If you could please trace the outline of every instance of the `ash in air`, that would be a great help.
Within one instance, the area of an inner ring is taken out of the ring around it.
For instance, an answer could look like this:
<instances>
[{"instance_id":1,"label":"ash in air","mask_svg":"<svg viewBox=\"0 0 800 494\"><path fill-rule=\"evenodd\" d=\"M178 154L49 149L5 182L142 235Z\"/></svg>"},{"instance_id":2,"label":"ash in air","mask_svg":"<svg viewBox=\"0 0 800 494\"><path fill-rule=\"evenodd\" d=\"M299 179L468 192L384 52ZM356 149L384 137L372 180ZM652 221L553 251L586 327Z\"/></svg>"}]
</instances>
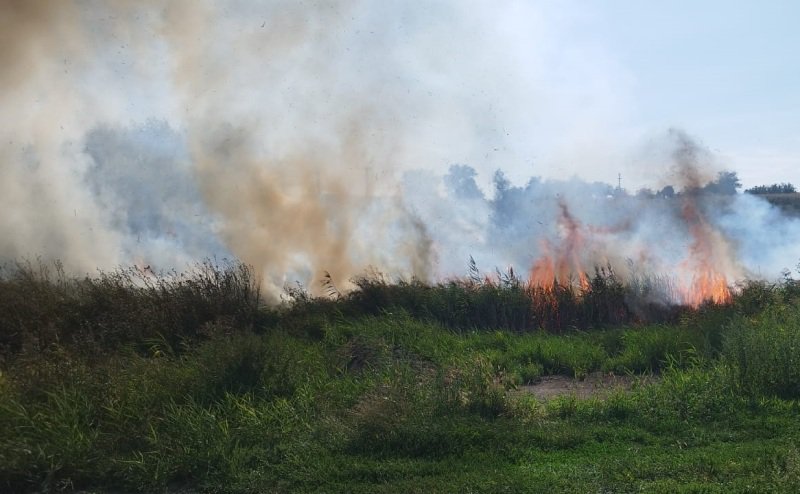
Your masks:
<instances>
[{"instance_id":1,"label":"ash in air","mask_svg":"<svg viewBox=\"0 0 800 494\"><path fill-rule=\"evenodd\" d=\"M591 179L557 177L617 177L615 149L637 146L614 133L617 84L560 84L578 68L581 81L609 81L608 74L583 74L582 70L602 70L558 50L563 40L546 29L549 12L520 2L512 7L436 0L420 5L403 2L246 2L230 1L120 2L9 0L0 3L0 257L59 259L75 274L133 264L169 272L208 257L237 259L254 266L271 296L297 281L316 290L326 270L340 289L366 269L433 282L466 275L470 257L487 273L510 268L531 283L583 282L582 275L607 264L629 281L650 274L671 279L669 301L695 304L701 296L723 301L729 285L742 278L775 278L800 259L800 223L756 196L736 193L735 178L717 158L682 131L671 130L649 140L637 165L649 178L653 193L631 193ZM530 161L541 150L548 158ZM593 101L588 108L572 101Z\"/></svg>"},{"instance_id":2,"label":"ash in air","mask_svg":"<svg viewBox=\"0 0 800 494\"><path fill-rule=\"evenodd\" d=\"M513 269L519 277L534 284L567 283L583 284L596 267L612 266L617 274L630 282L641 276L668 279L669 288L657 295L671 302L697 304L708 298L723 302L730 284L745 278L777 277L795 257L800 231L800 219L786 216L758 196L738 193L735 173L708 174L705 169L709 155L682 132L671 130L664 138L671 148L673 184L632 194L613 185L576 179L556 180L533 177L522 185L512 184L499 169L493 176L491 190L485 192L477 183L478 173L468 165L451 165L444 175L422 170L405 172L393 192L373 195L366 189L349 190L333 181L322 181L312 169L300 184L271 183L269 175L228 172L220 182L206 187L225 187L228 206L221 207L206 199L201 178L196 176L183 136L161 121L131 128L96 128L86 135L84 153L89 163L80 183L91 208L104 212L103 234L116 237L118 250L114 262L165 270L178 269L204 257L237 258L256 266L272 296L295 281L316 290L326 270L343 288L352 277L374 268L390 276L416 277L431 282L466 276L470 257L490 275L497 270ZM26 251L22 244L4 256L35 255L57 258L66 254L55 244L40 244L41 250ZM91 227L79 233L92 236Z\"/></svg>"},{"instance_id":3,"label":"ash in air","mask_svg":"<svg viewBox=\"0 0 800 494\"><path fill-rule=\"evenodd\" d=\"M471 255L480 266L511 268L532 284L573 283L586 286L595 268L608 266L629 283L649 279L665 280L663 297L670 302L696 305L708 299L724 303L730 296L729 287L738 281L755 278L774 278L799 256L794 242L800 233L800 218L786 216L761 198L737 192L739 185L734 172L722 171L709 180L707 161L711 155L681 131L671 130L666 137L672 146L672 177L676 182L655 192L644 188L634 195L605 183L588 183L579 179L545 180L534 177L522 186L510 184L501 171L495 173L492 195L484 194L476 184L476 172L469 166L455 164L443 178L424 173L411 174L404 189L410 210L420 217L431 237L437 277L459 272L459 262Z\"/></svg>"}]
</instances>

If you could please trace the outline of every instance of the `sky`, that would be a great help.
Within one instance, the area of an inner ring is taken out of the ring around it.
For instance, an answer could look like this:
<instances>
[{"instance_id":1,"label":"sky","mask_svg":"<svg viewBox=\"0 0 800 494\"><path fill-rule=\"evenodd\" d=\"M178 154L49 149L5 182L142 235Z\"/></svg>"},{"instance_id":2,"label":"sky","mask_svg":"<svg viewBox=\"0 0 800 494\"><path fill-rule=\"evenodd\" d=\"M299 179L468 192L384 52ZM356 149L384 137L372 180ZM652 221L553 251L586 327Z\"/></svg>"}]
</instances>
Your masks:
<instances>
[{"instance_id":1,"label":"sky","mask_svg":"<svg viewBox=\"0 0 800 494\"><path fill-rule=\"evenodd\" d=\"M686 1L642 2L606 0L573 4L572 8L583 13L575 15L576 23L570 28L582 32L576 35L601 45L629 79L630 109L629 127L644 131L670 126L686 129L723 157L724 163L737 171L746 186L787 181L800 183L800 40L796 22L800 17L800 3L791 1Z\"/></svg>"},{"instance_id":2,"label":"sky","mask_svg":"<svg viewBox=\"0 0 800 494\"><path fill-rule=\"evenodd\" d=\"M800 183L800 58L800 33L796 28L800 2L684 1L642 2L614 0L521 1L509 0L501 2L470 1L366 2L351 12L351 22L331 27L346 49L361 55L342 59L338 69L349 72L354 79L341 78L342 85L369 92L377 87L376 104L418 130L412 139L417 149L403 154L396 167L442 169L457 161L478 168L481 186L488 187L493 171L501 167L515 183L523 183L532 175L557 178L573 177L615 183L620 172L626 188L657 187L669 182L669 175L650 145L671 128L680 128L714 153L717 168L737 170L745 187L785 181Z\"/></svg>"},{"instance_id":3,"label":"sky","mask_svg":"<svg viewBox=\"0 0 800 494\"><path fill-rule=\"evenodd\" d=\"M800 3L789 1L633 1L421 0L417 2L356 0L292 2L283 0L178 2L168 9L156 2L120 2L116 9L95 0L77 0L72 15L52 15L52 33L72 22L82 31L82 65L55 35L53 45L22 56L54 61L54 73L70 77L68 84L96 103L85 115L96 123L130 124L159 118L184 131L201 111L270 122L260 126L266 135L307 141L330 140L345 118L363 118L371 153L354 168L371 168L373 177L418 168L444 170L453 163L466 163L479 170L481 186L488 188L494 171L502 168L515 183L523 183L531 176L563 178L572 176L613 183L621 172L626 188L657 187L670 180L651 145L672 128L679 128L715 153L716 167L737 170L745 186L787 181L800 182L800 58L795 53L800 45ZM46 111L39 93L32 91L28 105L34 112ZM184 85L178 64L193 64L191 86ZM204 34L191 33L196 23ZM25 97L11 96L21 106Z\"/></svg>"}]
</instances>

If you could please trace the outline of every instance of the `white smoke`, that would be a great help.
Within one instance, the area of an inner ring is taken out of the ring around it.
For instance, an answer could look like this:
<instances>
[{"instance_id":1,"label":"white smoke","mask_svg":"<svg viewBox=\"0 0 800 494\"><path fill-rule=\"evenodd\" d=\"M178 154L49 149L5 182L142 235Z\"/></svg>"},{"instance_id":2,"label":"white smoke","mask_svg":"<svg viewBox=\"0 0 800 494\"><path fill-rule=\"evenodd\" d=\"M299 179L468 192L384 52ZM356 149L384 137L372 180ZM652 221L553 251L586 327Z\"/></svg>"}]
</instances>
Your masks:
<instances>
[{"instance_id":1,"label":"white smoke","mask_svg":"<svg viewBox=\"0 0 800 494\"><path fill-rule=\"evenodd\" d=\"M657 271L669 271L684 259L692 240L674 207L631 198L609 199L609 187L594 180L613 178L620 162L638 143L626 127L628 74L602 49L577 35L581 21L571 9L519 1L497 2L227 1L128 2L7 0L0 3L0 105L0 258L39 256L62 259L71 271L82 272L136 262L168 270L200 258L234 256L257 267L270 293L295 280L310 285L327 269L340 287L370 265L392 274L414 275L432 280L464 274L470 254L488 271L509 266L523 273L542 253L543 240L557 246L563 234L558 223L562 203L591 234L586 264L631 259ZM718 209L704 208L711 224L729 239L735 260L728 274L772 276L798 259L798 224L756 198L735 196ZM678 181L668 172L676 160L644 156L653 188ZM713 177L719 167L708 155L693 158L694 167ZM676 147L672 134L663 149Z\"/></svg>"}]
</instances>

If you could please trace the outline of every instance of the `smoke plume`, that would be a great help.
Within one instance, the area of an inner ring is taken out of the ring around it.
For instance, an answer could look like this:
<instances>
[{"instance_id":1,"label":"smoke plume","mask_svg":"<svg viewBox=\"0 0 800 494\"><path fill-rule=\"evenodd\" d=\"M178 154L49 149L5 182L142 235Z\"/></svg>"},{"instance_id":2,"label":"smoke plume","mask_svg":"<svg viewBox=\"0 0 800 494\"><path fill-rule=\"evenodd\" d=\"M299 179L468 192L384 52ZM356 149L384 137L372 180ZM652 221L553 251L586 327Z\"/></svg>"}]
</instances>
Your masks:
<instances>
[{"instance_id":1,"label":"smoke plume","mask_svg":"<svg viewBox=\"0 0 800 494\"><path fill-rule=\"evenodd\" d=\"M632 196L596 180L600 174L615 176L609 159L619 157L611 129L618 129L625 80L603 66L604 55L582 46L580 54L558 52L563 40L552 26L564 21L544 8L517 1L500 8L490 2L287 1L95 1L1 0L0 9L0 205L0 260L35 256L62 260L70 271L80 273L134 263L166 271L206 257L233 257L255 266L272 296L294 280L313 287L326 271L339 288L368 268L433 281L465 274L470 256L488 272L512 266L535 280L591 272L594 266L613 264L622 275L633 276L633 268L675 276L680 291L754 276L773 277L799 258L800 223L753 196L701 193L722 169L712 154L681 131L671 131L649 143L654 187L673 184L680 198ZM549 167L531 168L531 159L547 142ZM568 71L593 84L562 83ZM578 113L571 101L593 101Z\"/></svg>"}]
</instances>

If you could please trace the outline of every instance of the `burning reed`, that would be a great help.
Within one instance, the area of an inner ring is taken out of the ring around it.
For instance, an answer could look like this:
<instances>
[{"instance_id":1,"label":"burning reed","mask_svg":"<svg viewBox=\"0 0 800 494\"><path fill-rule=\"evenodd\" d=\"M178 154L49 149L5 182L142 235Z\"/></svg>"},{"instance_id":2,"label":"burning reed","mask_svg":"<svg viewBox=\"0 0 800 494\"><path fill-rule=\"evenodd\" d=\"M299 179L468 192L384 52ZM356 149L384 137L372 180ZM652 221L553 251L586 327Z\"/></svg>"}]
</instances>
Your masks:
<instances>
[{"instance_id":1,"label":"burning reed","mask_svg":"<svg viewBox=\"0 0 800 494\"><path fill-rule=\"evenodd\" d=\"M415 279L392 282L378 272L355 279L356 290L344 294L337 292L333 298L325 297L315 298L300 290L294 289L289 292L289 299L299 304L298 313L318 311L350 317L365 314L375 315L400 311L419 319L435 321L460 331L471 329L509 329L515 331L530 331L541 330L558 333L576 329L587 329L634 324L676 322L682 314L691 313L709 305L723 307L733 302L733 296L725 301L707 299L696 305L673 303L670 279L640 275L627 284L619 278L611 266L596 267L593 274L572 275L563 280L552 278L548 284L536 279L520 279L511 268L506 272L497 271L494 277L481 276L473 259L470 265L470 276L432 284Z\"/></svg>"}]
</instances>

